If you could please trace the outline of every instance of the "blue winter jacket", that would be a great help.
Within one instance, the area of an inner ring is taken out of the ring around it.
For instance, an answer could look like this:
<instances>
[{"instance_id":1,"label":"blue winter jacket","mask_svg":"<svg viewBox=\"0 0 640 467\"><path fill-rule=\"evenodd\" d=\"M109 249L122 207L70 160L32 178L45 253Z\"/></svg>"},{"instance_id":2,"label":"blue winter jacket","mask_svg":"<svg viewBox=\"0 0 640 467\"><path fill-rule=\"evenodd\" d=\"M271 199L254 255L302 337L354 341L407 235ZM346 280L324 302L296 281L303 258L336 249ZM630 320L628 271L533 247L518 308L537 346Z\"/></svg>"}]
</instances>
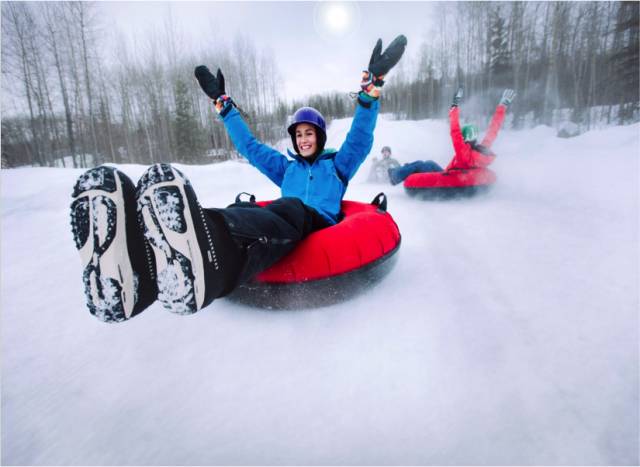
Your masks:
<instances>
[{"instance_id":1,"label":"blue winter jacket","mask_svg":"<svg viewBox=\"0 0 640 467\"><path fill-rule=\"evenodd\" d=\"M222 119L226 129L238 152L276 184L281 187L282 197L295 197L314 208L333 225L337 222L340 211L341 201L347 188L348 183L370 151L373 143L373 135L380 103L376 100L368 108L357 104L352 124L345 141L338 151L326 148L311 165L300 155L287 151L291 159L274 149L262 143L255 138L237 110L233 107Z\"/></svg>"}]
</instances>

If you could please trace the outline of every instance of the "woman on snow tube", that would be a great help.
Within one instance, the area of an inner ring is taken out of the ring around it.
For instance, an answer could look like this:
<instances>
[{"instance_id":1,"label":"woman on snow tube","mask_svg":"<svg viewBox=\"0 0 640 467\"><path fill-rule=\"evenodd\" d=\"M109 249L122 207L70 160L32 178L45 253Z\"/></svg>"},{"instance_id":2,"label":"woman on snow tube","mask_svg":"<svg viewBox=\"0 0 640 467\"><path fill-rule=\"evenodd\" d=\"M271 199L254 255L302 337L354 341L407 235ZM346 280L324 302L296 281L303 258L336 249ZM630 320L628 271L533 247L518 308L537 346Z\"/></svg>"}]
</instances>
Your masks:
<instances>
[{"instance_id":1,"label":"woman on snow tube","mask_svg":"<svg viewBox=\"0 0 640 467\"><path fill-rule=\"evenodd\" d=\"M229 298L247 304L276 309L290 309L314 307L336 303L354 295L386 275L395 262L401 239L399 230L393 219L386 211L386 196L381 192L370 204L351 201L341 201L342 220L333 226L313 232L307 237L289 254L272 266L258 274L254 279L236 288ZM261 206L267 206L270 202L257 202Z\"/></svg>"},{"instance_id":2,"label":"woman on snow tube","mask_svg":"<svg viewBox=\"0 0 640 467\"><path fill-rule=\"evenodd\" d=\"M416 161L390 171L389 175L392 185L404 181L404 187L408 193L426 196L453 196L474 194L480 189L488 187L495 182L495 174L487 168L494 160L496 156L490 149L504 120L506 111L515 96L515 91L509 89L505 90L492 119L487 132L481 143L477 144L478 130L475 125L466 125L460 128L459 117L459 104L463 95L463 91L460 87L454 96L449 115L451 137L455 153L453 158L444 171L438 164L432 161Z\"/></svg>"},{"instance_id":3,"label":"woman on snow tube","mask_svg":"<svg viewBox=\"0 0 640 467\"><path fill-rule=\"evenodd\" d=\"M181 314L192 314L205 307L215 299L226 295L294 250L303 239L313 232L335 225L339 219L342 199L349 182L371 149L379 107L378 101L385 76L399 61L408 42L401 34L382 52L382 41L378 39L363 77L351 129L339 150L325 149L326 131L324 117L314 108L304 107L296 112L288 129L295 152L288 152L292 159L259 141L253 136L231 98L226 95L224 77L219 68L215 77L204 65L195 68L195 76L204 92L213 100L215 108L238 152L281 188L282 196L262 209L251 203L236 203L224 209L202 209L189 181L179 170L167 164L156 164L145 172L135 187L126 175L115 169L103 166L88 171L79 178L74 189L71 211L73 234L82 260L86 299L90 312L103 321L124 321L140 313L157 299L170 311Z\"/></svg>"}]
</instances>

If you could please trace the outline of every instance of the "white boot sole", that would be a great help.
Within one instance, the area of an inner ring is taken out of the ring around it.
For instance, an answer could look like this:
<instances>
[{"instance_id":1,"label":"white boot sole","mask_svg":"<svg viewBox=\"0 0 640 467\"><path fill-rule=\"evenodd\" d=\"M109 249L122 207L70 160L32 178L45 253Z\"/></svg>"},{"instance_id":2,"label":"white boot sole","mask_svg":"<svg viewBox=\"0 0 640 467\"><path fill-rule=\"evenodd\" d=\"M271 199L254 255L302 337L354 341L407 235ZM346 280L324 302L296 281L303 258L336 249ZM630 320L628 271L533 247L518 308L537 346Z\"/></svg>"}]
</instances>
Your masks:
<instances>
[{"instance_id":1,"label":"white boot sole","mask_svg":"<svg viewBox=\"0 0 640 467\"><path fill-rule=\"evenodd\" d=\"M107 322L123 321L130 318L137 300L138 278L132 267L127 245L126 230L126 218L122 182L117 172L113 169L100 167L87 172L78 182L72 206L72 229L84 270L83 275L87 304L91 313L101 320Z\"/></svg>"},{"instance_id":2,"label":"white boot sole","mask_svg":"<svg viewBox=\"0 0 640 467\"><path fill-rule=\"evenodd\" d=\"M141 213L144 225L144 234L151 246L154 253L157 276L158 298L168 310L178 314L192 314L201 309L205 299L205 280L203 258L197 238L192 216L184 186L186 182L182 175L171 168L173 179L164 181L156 180L138 194L138 209Z\"/></svg>"}]
</instances>

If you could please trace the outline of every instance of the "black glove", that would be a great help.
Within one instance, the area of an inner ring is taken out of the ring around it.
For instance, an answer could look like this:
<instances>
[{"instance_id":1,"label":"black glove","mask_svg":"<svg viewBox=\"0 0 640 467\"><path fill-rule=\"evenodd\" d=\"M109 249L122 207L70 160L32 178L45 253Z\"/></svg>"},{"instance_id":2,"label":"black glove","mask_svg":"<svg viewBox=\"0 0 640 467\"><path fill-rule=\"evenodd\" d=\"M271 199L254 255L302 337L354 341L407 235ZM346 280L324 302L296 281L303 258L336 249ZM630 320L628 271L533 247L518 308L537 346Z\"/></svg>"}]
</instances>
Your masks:
<instances>
[{"instance_id":1,"label":"black glove","mask_svg":"<svg viewBox=\"0 0 640 467\"><path fill-rule=\"evenodd\" d=\"M360 85L363 93L369 96L358 101L367 108L371 100L375 100L379 98L381 92L381 88L384 84L384 78L390 69L398 63L403 54L407 44L407 38L403 35L399 35L392 42L382 53L382 40L378 39L372 53L368 67L368 70L363 71L362 78Z\"/></svg>"},{"instance_id":2,"label":"black glove","mask_svg":"<svg viewBox=\"0 0 640 467\"><path fill-rule=\"evenodd\" d=\"M455 94L453 98L451 107L457 107L461 101L463 96L463 88L461 87L459 87Z\"/></svg>"},{"instance_id":3,"label":"black glove","mask_svg":"<svg viewBox=\"0 0 640 467\"><path fill-rule=\"evenodd\" d=\"M378 39L371 56L368 69L375 77L382 79L400 60L405 50L408 41L404 35L398 35L391 43L382 54L382 40Z\"/></svg>"},{"instance_id":4,"label":"black glove","mask_svg":"<svg viewBox=\"0 0 640 467\"><path fill-rule=\"evenodd\" d=\"M220 96L225 94L225 82L223 74L219 68L217 70L217 76L213 75L206 66L202 65L195 68L195 76L202 89L209 97L215 101Z\"/></svg>"}]
</instances>

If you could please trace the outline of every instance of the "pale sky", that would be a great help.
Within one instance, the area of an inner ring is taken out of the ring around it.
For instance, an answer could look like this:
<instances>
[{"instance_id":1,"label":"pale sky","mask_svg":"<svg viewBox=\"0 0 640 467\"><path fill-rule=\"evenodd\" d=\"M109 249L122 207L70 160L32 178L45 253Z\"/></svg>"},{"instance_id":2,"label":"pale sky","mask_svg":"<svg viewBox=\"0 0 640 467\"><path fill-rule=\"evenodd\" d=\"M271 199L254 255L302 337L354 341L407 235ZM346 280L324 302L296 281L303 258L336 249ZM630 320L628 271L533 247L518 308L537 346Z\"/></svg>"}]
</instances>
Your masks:
<instances>
[{"instance_id":1,"label":"pale sky","mask_svg":"<svg viewBox=\"0 0 640 467\"><path fill-rule=\"evenodd\" d=\"M161 34L169 11L189 42L197 44L197 49L206 47L207 40L211 40L213 48L215 36L232 38L239 32L248 35L259 49L271 48L284 81L282 96L290 99L333 90L344 92L357 90L361 71L366 68L372 50L378 37L382 38L384 47L399 34L405 34L408 39L407 56L415 55L433 23L433 15L438 3L424 2L307 2L101 2L97 4L100 14L100 21L116 34L118 30L128 38L140 38L154 30Z\"/></svg>"}]
</instances>

